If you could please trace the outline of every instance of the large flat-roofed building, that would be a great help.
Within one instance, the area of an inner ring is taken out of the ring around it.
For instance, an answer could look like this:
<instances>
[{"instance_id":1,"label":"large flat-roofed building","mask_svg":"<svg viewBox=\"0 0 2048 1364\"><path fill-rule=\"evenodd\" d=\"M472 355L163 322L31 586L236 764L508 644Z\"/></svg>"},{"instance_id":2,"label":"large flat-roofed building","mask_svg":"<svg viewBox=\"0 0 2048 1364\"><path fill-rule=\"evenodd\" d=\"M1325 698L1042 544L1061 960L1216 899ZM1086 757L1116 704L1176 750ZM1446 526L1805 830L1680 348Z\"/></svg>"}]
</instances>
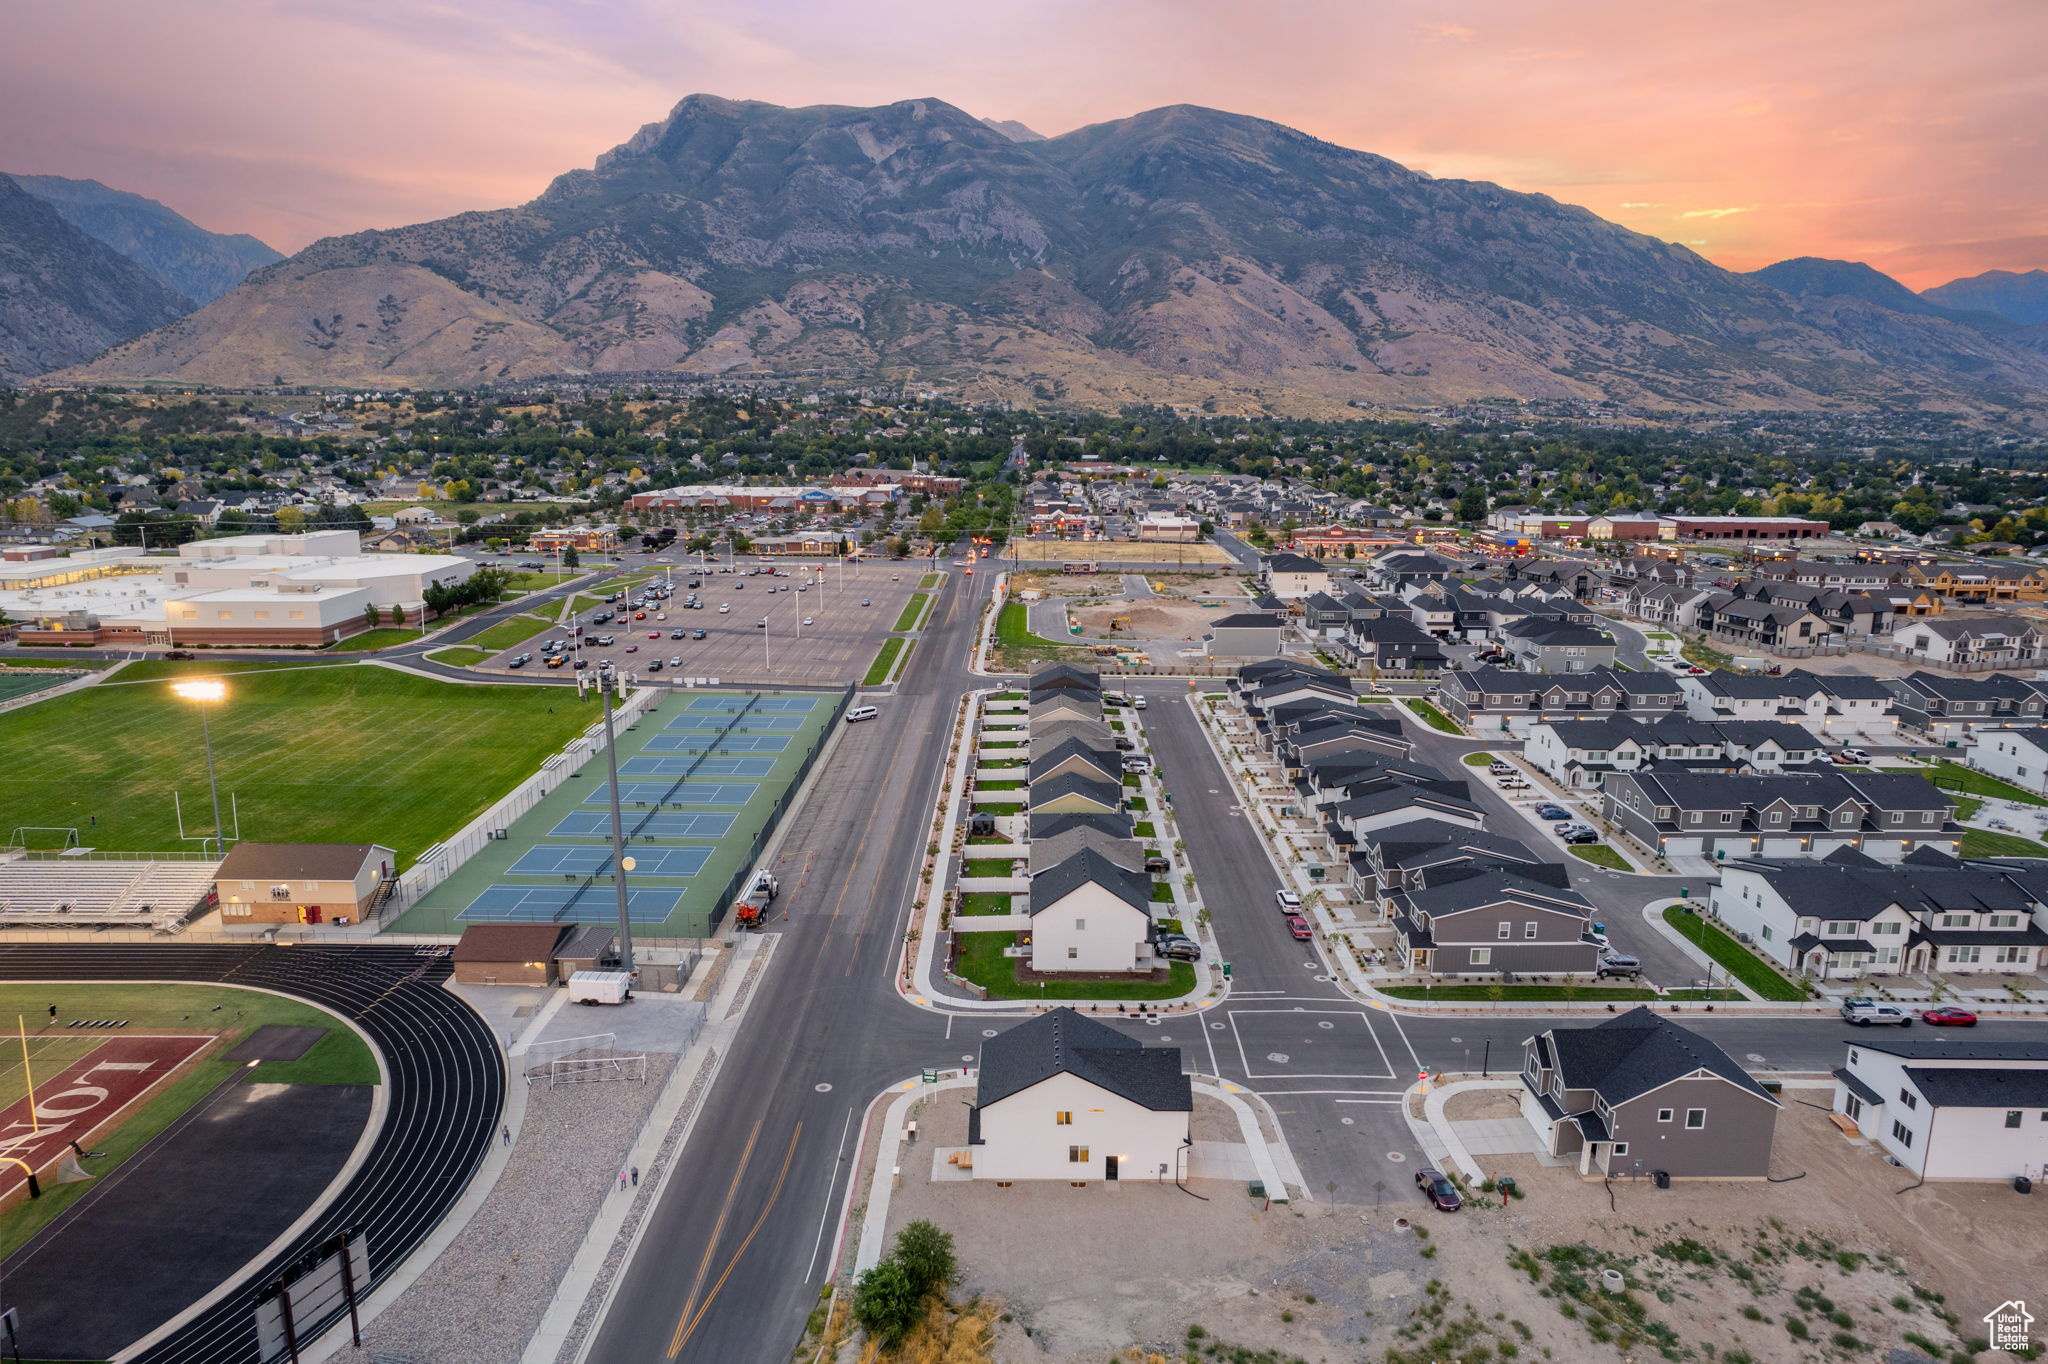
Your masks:
<instances>
[{"instance_id":1,"label":"large flat-roofed building","mask_svg":"<svg viewBox=\"0 0 2048 1364\"><path fill-rule=\"evenodd\" d=\"M633 495L629 504L636 510L671 511L692 508L725 511L761 511L788 513L810 510L830 511L845 507L888 505L902 500L902 487L894 483L825 486L719 484L689 485Z\"/></svg>"},{"instance_id":2,"label":"large flat-roofed building","mask_svg":"<svg viewBox=\"0 0 2048 1364\"><path fill-rule=\"evenodd\" d=\"M79 577L44 577L39 587L0 573L0 609L21 623L20 636L25 644L321 645L369 628L368 611L374 605L383 624L399 613L414 621L423 617L425 589L467 581L476 563L459 555L364 555L356 531L338 530L295 535L257 534L186 543L175 557L122 552L122 557L93 561ZM63 561L45 561L17 567L54 572Z\"/></svg>"}]
</instances>

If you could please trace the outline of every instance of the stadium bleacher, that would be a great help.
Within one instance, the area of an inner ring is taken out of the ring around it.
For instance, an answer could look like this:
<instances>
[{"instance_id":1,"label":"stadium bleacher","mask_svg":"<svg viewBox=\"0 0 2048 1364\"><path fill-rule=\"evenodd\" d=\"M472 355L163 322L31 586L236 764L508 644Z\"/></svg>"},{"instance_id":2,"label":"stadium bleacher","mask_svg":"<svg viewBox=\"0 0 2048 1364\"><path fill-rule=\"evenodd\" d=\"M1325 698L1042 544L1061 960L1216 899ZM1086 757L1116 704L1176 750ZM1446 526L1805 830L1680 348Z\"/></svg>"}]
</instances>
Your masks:
<instances>
[{"instance_id":1,"label":"stadium bleacher","mask_svg":"<svg viewBox=\"0 0 2048 1364\"><path fill-rule=\"evenodd\" d=\"M182 925L211 891L218 862L208 859L172 861L17 857L0 861L0 926L137 927L168 929Z\"/></svg>"}]
</instances>

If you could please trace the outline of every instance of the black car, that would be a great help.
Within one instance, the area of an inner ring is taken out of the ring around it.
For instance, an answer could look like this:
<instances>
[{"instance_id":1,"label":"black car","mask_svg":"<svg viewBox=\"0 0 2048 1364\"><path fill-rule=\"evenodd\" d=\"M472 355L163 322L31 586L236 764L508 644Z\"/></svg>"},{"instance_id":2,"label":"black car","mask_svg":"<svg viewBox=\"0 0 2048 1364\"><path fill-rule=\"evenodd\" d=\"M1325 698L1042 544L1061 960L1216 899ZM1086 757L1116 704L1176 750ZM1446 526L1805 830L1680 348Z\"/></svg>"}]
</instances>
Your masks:
<instances>
[{"instance_id":1,"label":"black car","mask_svg":"<svg viewBox=\"0 0 2048 1364\"><path fill-rule=\"evenodd\" d=\"M663 667L662 661L658 659L653 659L648 662L647 667L647 672L660 672Z\"/></svg>"},{"instance_id":2,"label":"black car","mask_svg":"<svg viewBox=\"0 0 2048 1364\"><path fill-rule=\"evenodd\" d=\"M1415 1182L1425 1197L1438 1211L1455 1212L1461 1208L1462 1200L1456 1188L1441 1171L1426 1167L1415 1171Z\"/></svg>"},{"instance_id":3,"label":"black car","mask_svg":"<svg viewBox=\"0 0 2048 1364\"><path fill-rule=\"evenodd\" d=\"M524 667L528 660L527 656L522 655L508 660L507 667L515 669Z\"/></svg>"},{"instance_id":4,"label":"black car","mask_svg":"<svg viewBox=\"0 0 2048 1364\"><path fill-rule=\"evenodd\" d=\"M1132 739L1122 736L1113 736L1114 747L1119 751L1135 751L1135 743Z\"/></svg>"},{"instance_id":5,"label":"black car","mask_svg":"<svg viewBox=\"0 0 2048 1364\"><path fill-rule=\"evenodd\" d=\"M1157 954L1172 960L1194 961L1200 959L1201 949L1197 942L1183 934L1162 934L1155 944Z\"/></svg>"}]
</instances>

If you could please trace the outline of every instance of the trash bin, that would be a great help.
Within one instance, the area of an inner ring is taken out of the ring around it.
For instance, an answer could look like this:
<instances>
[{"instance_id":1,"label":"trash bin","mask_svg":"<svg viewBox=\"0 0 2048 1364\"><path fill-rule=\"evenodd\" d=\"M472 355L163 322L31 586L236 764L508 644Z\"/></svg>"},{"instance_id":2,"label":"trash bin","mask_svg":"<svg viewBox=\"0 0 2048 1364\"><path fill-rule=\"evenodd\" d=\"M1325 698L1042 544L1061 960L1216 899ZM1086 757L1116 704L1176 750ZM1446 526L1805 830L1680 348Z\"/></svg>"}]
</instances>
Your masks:
<instances>
[{"instance_id":1,"label":"trash bin","mask_svg":"<svg viewBox=\"0 0 2048 1364\"><path fill-rule=\"evenodd\" d=\"M2015 1192L2023 1194L2030 1194L2032 1190L2032 1180L2027 1176L2021 1175L2014 1178L2013 1185Z\"/></svg>"},{"instance_id":2,"label":"trash bin","mask_svg":"<svg viewBox=\"0 0 2048 1364\"><path fill-rule=\"evenodd\" d=\"M1669 1189L1671 1181L1668 1171L1658 1170L1653 1172L1654 1185L1659 1189Z\"/></svg>"},{"instance_id":3,"label":"trash bin","mask_svg":"<svg viewBox=\"0 0 2048 1364\"><path fill-rule=\"evenodd\" d=\"M1503 1177L1497 1180L1497 1188L1504 1194L1512 1196L1518 1187L1514 1177Z\"/></svg>"}]
</instances>

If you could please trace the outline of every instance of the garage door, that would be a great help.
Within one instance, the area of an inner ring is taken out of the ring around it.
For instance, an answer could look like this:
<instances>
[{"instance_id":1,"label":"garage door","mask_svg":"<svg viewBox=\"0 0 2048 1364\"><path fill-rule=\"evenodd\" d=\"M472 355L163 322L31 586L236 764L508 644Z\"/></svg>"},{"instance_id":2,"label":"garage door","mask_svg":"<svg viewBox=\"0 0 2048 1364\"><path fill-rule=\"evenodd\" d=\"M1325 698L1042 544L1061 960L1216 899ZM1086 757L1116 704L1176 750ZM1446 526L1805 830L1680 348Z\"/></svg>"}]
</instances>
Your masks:
<instances>
[{"instance_id":1,"label":"garage door","mask_svg":"<svg viewBox=\"0 0 2048 1364\"><path fill-rule=\"evenodd\" d=\"M1762 855L1766 857L1797 857L1803 852L1803 840L1795 837L1789 838L1767 838L1763 840Z\"/></svg>"},{"instance_id":2,"label":"garage door","mask_svg":"<svg viewBox=\"0 0 2048 1364\"><path fill-rule=\"evenodd\" d=\"M1687 838L1667 838L1663 845L1666 856L1697 856L1701 854L1701 840L1695 836Z\"/></svg>"},{"instance_id":3,"label":"garage door","mask_svg":"<svg viewBox=\"0 0 2048 1364\"><path fill-rule=\"evenodd\" d=\"M1717 850L1727 858L1746 857L1754 855L1754 849L1749 838L1721 838L1716 843Z\"/></svg>"}]
</instances>

